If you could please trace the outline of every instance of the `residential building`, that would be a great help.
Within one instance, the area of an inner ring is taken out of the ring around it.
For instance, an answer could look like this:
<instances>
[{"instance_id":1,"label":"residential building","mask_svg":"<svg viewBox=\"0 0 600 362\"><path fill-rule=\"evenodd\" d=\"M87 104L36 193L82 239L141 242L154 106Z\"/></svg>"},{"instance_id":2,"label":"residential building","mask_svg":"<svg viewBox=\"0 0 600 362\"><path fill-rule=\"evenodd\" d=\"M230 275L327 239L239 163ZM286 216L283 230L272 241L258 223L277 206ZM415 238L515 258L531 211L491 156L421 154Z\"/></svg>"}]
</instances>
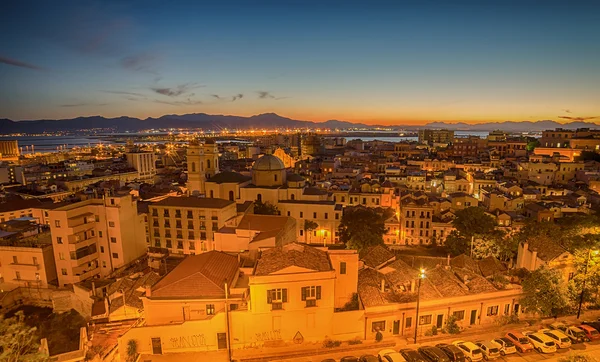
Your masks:
<instances>
[{"instance_id":1,"label":"residential building","mask_svg":"<svg viewBox=\"0 0 600 362\"><path fill-rule=\"evenodd\" d=\"M57 273L55 265L50 232L36 233L32 235L24 237L10 233L0 231L0 286L3 290L15 287L48 288L51 284L55 285L57 282Z\"/></svg>"},{"instance_id":2,"label":"residential building","mask_svg":"<svg viewBox=\"0 0 600 362\"><path fill-rule=\"evenodd\" d=\"M436 143L447 144L452 142L454 138L454 130L441 130L423 129L418 131L418 139L419 143L425 143L432 144Z\"/></svg>"},{"instance_id":3,"label":"residential building","mask_svg":"<svg viewBox=\"0 0 600 362\"><path fill-rule=\"evenodd\" d=\"M155 162L156 164L155 154L152 152L138 152L130 152L126 153L127 163L128 165L136 170L138 174L138 180L143 181L149 181L153 183L153 180L156 174L156 169Z\"/></svg>"}]
</instances>

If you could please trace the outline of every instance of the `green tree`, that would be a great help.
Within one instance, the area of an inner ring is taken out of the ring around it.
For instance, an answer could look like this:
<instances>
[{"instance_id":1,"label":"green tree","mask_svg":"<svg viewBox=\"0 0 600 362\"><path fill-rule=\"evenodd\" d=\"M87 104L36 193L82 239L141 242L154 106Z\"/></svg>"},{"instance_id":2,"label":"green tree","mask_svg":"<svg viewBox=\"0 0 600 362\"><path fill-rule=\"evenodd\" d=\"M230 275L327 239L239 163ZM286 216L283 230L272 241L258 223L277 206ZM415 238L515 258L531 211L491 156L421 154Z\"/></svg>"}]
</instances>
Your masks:
<instances>
[{"instance_id":1,"label":"green tree","mask_svg":"<svg viewBox=\"0 0 600 362\"><path fill-rule=\"evenodd\" d=\"M138 352L138 345L137 341L138 340L130 339L127 344L127 361L131 362L135 362Z\"/></svg>"},{"instance_id":2,"label":"green tree","mask_svg":"<svg viewBox=\"0 0 600 362\"><path fill-rule=\"evenodd\" d=\"M345 208L339 228L340 240L346 244L347 248L361 251L365 248L376 245L383 244L383 235L385 232L384 218L385 214L376 210L360 206Z\"/></svg>"},{"instance_id":3,"label":"green tree","mask_svg":"<svg viewBox=\"0 0 600 362\"><path fill-rule=\"evenodd\" d=\"M526 150L531 153L532 152L533 152L535 148L539 146L540 144L539 140L535 139L531 140L529 140L526 146Z\"/></svg>"},{"instance_id":4,"label":"green tree","mask_svg":"<svg viewBox=\"0 0 600 362\"><path fill-rule=\"evenodd\" d=\"M312 235L311 231L313 231L317 229L318 228L318 224L315 222L311 220L305 219L304 226L304 231L305 235L309 236L310 241L312 239Z\"/></svg>"},{"instance_id":5,"label":"green tree","mask_svg":"<svg viewBox=\"0 0 600 362\"><path fill-rule=\"evenodd\" d=\"M0 317L0 361L12 361L16 362L27 361L43 361L47 360L47 356L39 353L39 342L38 335L35 327L30 327L25 324L24 319L23 312L19 311L13 318L4 318Z\"/></svg>"},{"instance_id":6,"label":"green tree","mask_svg":"<svg viewBox=\"0 0 600 362\"><path fill-rule=\"evenodd\" d=\"M462 235L458 231L454 230L449 233L445 241L445 246L449 253L455 256L462 254L469 254L471 240Z\"/></svg>"},{"instance_id":7,"label":"green tree","mask_svg":"<svg viewBox=\"0 0 600 362\"><path fill-rule=\"evenodd\" d=\"M569 289L570 297L573 303L578 305L580 301L582 291L584 286L583 283L585 280L584 303L595 306L600 305L600 256L597 248L592 248L586 249L579 249L574 254L574 265L576 269L574 276L569 282Z\"/></svg>"},{"instance_id":8,"label":"green tree","mask_svg":"<svg viewBox=\"0 0 600 362\"><path fill-rule=\"evenodd\" d=\"M264 215L277 215L279 214L279 210L276 205L274 205L267 201L263 203L263 202L259 200L255 200L254 205L254 212L255 214Z\"/></svg>"},{"instance_id":9,"label":"green tree","mask_svg":"<svg viewBox=\"0 0 600 362\"><path fill-rule=\"evenodd\" d=\"M468 238L475 236L479 236L488 234L494 231L496 223L494 219L486 213L482 208L476 207L468 207L455 213L456 217L453 222L453 225L460 234Z\"/></svg>"},{"instance_id":10,"label":"green tree","mask_svg":"<svg viewBox=\"0 0 600 362\"><path fill-rule=\"evenodd\" d=\"M572 306L567 289L564 285L559 271L542 267L527 275L523 280L522 285L524 297L521 300L521 305L529 312L536 313L541 316L545 317L558 315L569 311Z\"/></svg>"}]
</instances>

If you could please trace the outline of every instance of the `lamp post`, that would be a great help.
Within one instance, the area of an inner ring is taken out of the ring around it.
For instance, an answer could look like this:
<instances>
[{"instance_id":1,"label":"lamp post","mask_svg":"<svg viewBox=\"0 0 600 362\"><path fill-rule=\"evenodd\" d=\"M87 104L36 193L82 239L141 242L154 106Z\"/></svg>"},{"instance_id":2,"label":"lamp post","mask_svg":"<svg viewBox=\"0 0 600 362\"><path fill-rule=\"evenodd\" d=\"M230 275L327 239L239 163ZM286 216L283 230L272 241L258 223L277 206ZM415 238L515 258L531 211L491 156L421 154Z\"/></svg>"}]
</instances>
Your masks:
<instances>
[{"instance_id":1,"label":"lamp post","mask_svg":"<svg viewBox=\"0 0 600 362\"><path fill-rule=\"evenodd\" d=\"M577 319L581 318L580 317L583 302L584 298L586 281L587 273L589 264L592 254L595 256L599 254L600 252L599 250L592 250L591 247L588 251L586 261L584 268L584 276L582 286L582 290L580 295L580 299L578 308Z\"/></svg>"},{"instance_id":2,"label":"lamp post","mask_svg":"<svg viewBox=\"0 0 600 362\"><path fill-rule=\"evenodd\" d=\"M418 281L417 294L416 316L415 324L414 341L415 345L417 342L417 336L419 324L419 315L420 295L421 280L425 278L425 270L421 267Z\"/></svg>"}]
</instances>

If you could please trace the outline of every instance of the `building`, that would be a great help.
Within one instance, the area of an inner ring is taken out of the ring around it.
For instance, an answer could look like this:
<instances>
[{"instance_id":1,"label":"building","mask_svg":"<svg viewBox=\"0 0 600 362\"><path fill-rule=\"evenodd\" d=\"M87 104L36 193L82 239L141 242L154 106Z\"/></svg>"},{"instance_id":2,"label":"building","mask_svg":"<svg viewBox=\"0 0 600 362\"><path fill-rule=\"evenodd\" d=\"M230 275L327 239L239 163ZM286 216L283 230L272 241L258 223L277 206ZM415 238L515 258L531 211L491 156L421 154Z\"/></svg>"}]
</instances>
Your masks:
<instances>
[{"instance_id":1,"label":"building","mask_svg":"<svg viewBox=\"0 0 600 362\"><path fill-rule=\"evenodd\" d=\"M191 194L205 194L205 181L219 172L219 157L218 148L214 140L209 139L202 144L198 143L198 141L193 141L189 143L187 150L188 177L187 184L188 192Z\"/></svg>"},{"instance_id":2,"label":"building","mask_svg":"<svg viewBox=\"0 0 600 362\"><path fill-rule=\"evenodd\" d=\"M19 158L20 154L19 148L17 140L0 140L0 160L6 160L10 159L15 160Z\"/></svg>"},{"instance_id":3,"label":"building","mask_svg":"<svg viewBox=\"0 0 600 362\"><path fill-rule=\"evenodd\" d=\"M19 165L9 164L0 165L0 184L21 184L26 185L26 180L25 180L23 167Z\"/></svg>"},{"instance_id":4,"label":"building","mask_svg":"<svg viewBox=\"0 0 600 362\"><path fill-rule=\"evenodd\" d=\"M517 268L524 268L530 271L534 271L543 266L560 271L564 281L571 280L576 270L574 263L574 256L569 252L554 241L546 238L538 238L519 244L516 265Z\"/></svg>"},{"instance_id":5,"label":"building","mask_svg":"<svg viewBox=\"0 0 600 362\"><path fill-rule=\"evenodd\" d=\"M136 170L138 174L138 180L143 181L153 181L153 179L156 174L156 168L155 163L156 161L154 152L127 152L126 155L128 165Z\"/></svg>"},{"instance_id":6,"label":"building","mask_svg":"<svg viewBox=\"0 0 600 362\"><path fill-rule=\"evenodd\" d=\"M286 216L245 214L235 227L224 227L214 234L215 246L215 250L230 252L238 252L250 250L257 250L263 248L279 247L296 241L296 219Z\"/></svg>"},{"instance_id":7,"label":"building","mask_svg":"<svg viewBox=\"0 0 600 362\"><path fill-rule=\"evenodd\" d=\"M440 130L424 129L418 131L418 139L419 143L435 144L438 143L444 144L448 144L452 142L454 138L454 130Z\"/></svg>"},{"instance_id":8,"label":"building","mask_svg":"<svg viewBox=\"0 0 600 362\"><path fill-rule=\"evenodd\" d=\"M214 234L228 224L233 226L237 215L236 203L229 200L213 198L201 198L193 196L187 197L169 197L149 205L149 237L152 247L166 249L173 254L197 254L216 249Z\"/></svg>"},{"instance_id":9,"label":"building","mask_svg":"<svg viewBox=\"0 0 600 362\"><path fill-rule=\"evenodd\" d=\"M144 215L138 214L137 203L129 193L121 195L107 195L100 199L95 198L63 206L49 211L49 216L54 254L60 287L78 282L95 277L106 277L113 271L128 265L146 254L147 247Z\"/></svg>"}]
</instances>

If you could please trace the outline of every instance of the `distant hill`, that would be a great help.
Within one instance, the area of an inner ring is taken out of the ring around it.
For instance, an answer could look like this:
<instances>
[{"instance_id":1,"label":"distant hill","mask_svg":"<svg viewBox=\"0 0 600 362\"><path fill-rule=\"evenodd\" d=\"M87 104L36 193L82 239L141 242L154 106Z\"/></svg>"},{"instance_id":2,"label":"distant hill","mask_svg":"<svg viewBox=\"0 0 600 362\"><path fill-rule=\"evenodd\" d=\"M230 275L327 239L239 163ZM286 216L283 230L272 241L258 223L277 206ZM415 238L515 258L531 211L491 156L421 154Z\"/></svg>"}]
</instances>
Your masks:
<instances>
[{"instance_id":1,"label":"distant hill","mask_svg":"<svg viewBox=\"0 0 600 362\"><path fill-rule=\"evenodd\" d=\"M290 119L273 113L266 113L247 117L228 115L211 115L203 113L180 115L167 115L157 118L140 119L129 117L107 118L101 116L79 117L71 119L14 121L7 119L0 119L0 132L4 134L21 132L34 133L57 131L75 131L93 128L110 128L116 131L137 131L145 129L172 128L232 129L295 128L314 127L332 128L373 127L364 124L333 120L324 122L316 122Z\"/></svg>"},{"instance_id":2,"label":"distant hill","mask_svg":"<svg viewBox=\"0 0 600 362\"><path fill-rule=\"evenodd\" d=\"M132 131L138 131L146 129L183 128L198 128L207 130L230 129L262 129L285 128L369 128L377 126L338 120L330 120L323 122L316 122L301 120L295 120L272 113L267 113L246 117L230 115L211 115L202 113L179 115L165 115L158 118L151 118L141 119L129 117L107 118L100 116L79 117L71 119L51 120L46 119L41 120L14 121L7 119L0 119L0 134L21 133L35 133L59 131L76 131L94 128L102 128L111 129L117 132ZM574 122L563 124L549 120L532 122L497 122L471 125L464 123L456 123L434 122L421 126L397 126L405 129L434 128L477 131L487 131L500 130L517 132L546 130L560 127L568 129L585 128L600 128L598 124L587 122Z\"/></svg>"},{"instance_id":3,"label":"distant hill","mask_svg":"<svg viewBox=\"0 0 600 362\"><path fill-rule=\"evenodd\" d=\"M517 132L538 131L559 128L569 129L586 128L600 128L600 125L594 123L578 121L564 124L549 120L542 120L533 122L529 121L519 122L508 121L504 122L496 122L477 124L456 123L434 122L426 124L423 128L434 128L456 130L479 131L490 131L497 130Z\"/></svg>"}]
</instances>

